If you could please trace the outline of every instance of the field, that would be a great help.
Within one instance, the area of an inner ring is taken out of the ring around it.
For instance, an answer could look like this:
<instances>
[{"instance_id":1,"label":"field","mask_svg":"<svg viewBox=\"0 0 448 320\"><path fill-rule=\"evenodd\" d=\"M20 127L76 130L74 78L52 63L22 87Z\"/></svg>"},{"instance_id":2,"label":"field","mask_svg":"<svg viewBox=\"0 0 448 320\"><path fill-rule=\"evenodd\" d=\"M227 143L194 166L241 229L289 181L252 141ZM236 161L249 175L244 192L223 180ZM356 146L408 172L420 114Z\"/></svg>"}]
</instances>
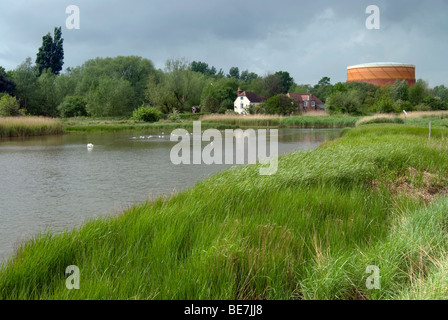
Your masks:
<instances>
[{"instance_id":1,"label":"field","mask_svg":"<svg viewBox=\"0 0 448 320\"><path fill-rule=\"evenodd\" d=\"M47 135L62 134L64 130L62 122L57 119L40 117L0 117L0 138L11 137L39 136L43 135Z\"/></svg>"},{"instance_id":2,"label":"field","mask_svg":"<svg viewBox=\"0 0 448 320\"><path fill-rule=\"evenodd\" d=\"M15 256L0 270L0 299L361 299L447 299L448 223L448 159L447 128L433 128L432 139L428 140L428 128L398 124L372 124L344 130L344 136L312 151L294 153L280 157L278 173L271 176L259 176L258 165L231 169L210 178L179 194L149 200L117 216L88 221L82 227L59 234L43 234L22 244ZM67 290L65 269L70 265L77 265L81 271L80 290ZM367 266L378 266L381 277L381 289L366 288Z\"/></svg>"}]
</instances>

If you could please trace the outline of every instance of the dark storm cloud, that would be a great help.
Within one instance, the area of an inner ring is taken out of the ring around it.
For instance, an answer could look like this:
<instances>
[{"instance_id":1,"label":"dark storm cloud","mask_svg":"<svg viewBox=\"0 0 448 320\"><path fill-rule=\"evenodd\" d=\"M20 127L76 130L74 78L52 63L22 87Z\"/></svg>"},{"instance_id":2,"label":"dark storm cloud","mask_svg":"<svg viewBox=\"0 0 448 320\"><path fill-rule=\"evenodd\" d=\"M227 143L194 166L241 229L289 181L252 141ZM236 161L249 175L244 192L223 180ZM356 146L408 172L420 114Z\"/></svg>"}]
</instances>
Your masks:
<instances>
[{"instance_id":1,"label":"dark storm cloud","mask_svg":"<svg viewBox=\"0 0 448 320\"><path fill-rule=\"evenodd\" d=\"M272 1L164 0L142 1L136 0L120 1L116 0L76 1L49 0L45 1L16 1L2 4L0 14L0 65L12 70L28 56L34 60L43 35L50 31L56 26L63 26L65 57L65 67L79 65L87 60L98 56L139 55L153 60L157 67L163 68L166 59L176 57L205 61L227 72L231 66L237 66L242 70L247 69L262 74L283 70L289 71L298 83L315 83L323 76L330 76L333 81L345 81L347 65L378 61L393 61L417 64L417 76L429 81L430 85L447 84L445 73L448 67L445 57L448 49L447 28L448 1L434 0L430 2L397 0L352 1L344 0L290 1L282 0ZM78 5L81 12L81 30L67 30L65 26L65 8L72 4ZM365 26L365 8L371 4L379 6L381 13L381 30L367 30Z\"/></svg>"}]
</instances>

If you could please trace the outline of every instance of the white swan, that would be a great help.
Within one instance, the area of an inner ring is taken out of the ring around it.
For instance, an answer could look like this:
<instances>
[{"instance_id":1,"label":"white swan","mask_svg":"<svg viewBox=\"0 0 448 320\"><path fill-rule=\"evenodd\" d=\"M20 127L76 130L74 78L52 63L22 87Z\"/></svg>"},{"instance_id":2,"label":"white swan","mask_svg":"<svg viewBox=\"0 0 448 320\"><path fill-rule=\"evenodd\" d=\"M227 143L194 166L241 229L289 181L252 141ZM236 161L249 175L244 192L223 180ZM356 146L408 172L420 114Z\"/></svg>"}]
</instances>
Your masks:
<instances>
[{"instance_id":1,"label":"white swan","mask_svg":"<svg viewBox=\"0 0 448 320\"><path fill-rule=\"evenodd\" d=\"M87 145L87 149L93 149L94 145L90 143L88 144Z\"/></svg>"}]
</instances>

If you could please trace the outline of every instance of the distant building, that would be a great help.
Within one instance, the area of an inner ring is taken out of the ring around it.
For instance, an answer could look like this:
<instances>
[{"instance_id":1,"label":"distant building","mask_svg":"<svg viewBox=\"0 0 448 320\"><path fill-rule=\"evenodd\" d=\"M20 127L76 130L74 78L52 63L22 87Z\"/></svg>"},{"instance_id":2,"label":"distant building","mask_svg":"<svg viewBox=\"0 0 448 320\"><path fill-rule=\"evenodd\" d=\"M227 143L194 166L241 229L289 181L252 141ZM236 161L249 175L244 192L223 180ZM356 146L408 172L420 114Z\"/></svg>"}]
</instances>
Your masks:
<instances>
[{"instance_id":1,"label":"distant building","mask_svg":"<svg viewBox=\"0 0 448 320\"><path fill-rule=\"evenodd\" d=\"M298 112L305 112L313 110L317 111L321 110L325 110L325 106L320 99L313 95L314 94L309 94L287 93L286 96L292 98L298 104L299 108Z\"/></svg>"},{"instance_id":2,"label":"distant building","mask_svg":"<svg viewBox=\"0 0 448 320\"><path fill-rule=\"evenodd\" d=\"M370 83L379 86L383 86L387 84L393 84L397 80L406 80L409 86L416 83L415 72L415 65L399 63L384 62L386 63L372 63L349 66L347 69L347 82L361 82Z\"/></svg>"},{"instance_id":3,"label":"distant building","mask_svg":"<svg viewBox=\"0 0 448 320\"><path fill-rule=\"evenodd\" d=\"M267 100L265 97L261 96L249 91L242 91L240 87L238 90L238 95L235 101L234 102L234 111L237 113L244 115L249 113L249 111L248 111L251 106L255 106Z\"/></svg>"}]
</instances>

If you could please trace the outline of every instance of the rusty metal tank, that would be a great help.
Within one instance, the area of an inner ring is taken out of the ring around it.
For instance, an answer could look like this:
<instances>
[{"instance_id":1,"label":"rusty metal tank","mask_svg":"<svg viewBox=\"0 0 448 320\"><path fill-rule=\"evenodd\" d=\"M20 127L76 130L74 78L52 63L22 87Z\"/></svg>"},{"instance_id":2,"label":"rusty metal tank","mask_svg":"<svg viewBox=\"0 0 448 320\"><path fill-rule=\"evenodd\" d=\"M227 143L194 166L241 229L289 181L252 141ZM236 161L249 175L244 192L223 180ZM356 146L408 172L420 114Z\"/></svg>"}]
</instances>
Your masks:
<instances>
[{"instance_id":1,"label":"rusty metal tank","mask_svg":"<svg viewBox=\"0 0 448 320\"><path fill-rule=\"evenodd\" d=\"M362 82L371 83L375 85L382 86L388 84L392 84L397 80L406 80L409 86L416 83L415 74L415 65L399 63L386 62L384 63L372 63L349 66L347 69L347 82Z\"/></svg>"}]
</instances>

